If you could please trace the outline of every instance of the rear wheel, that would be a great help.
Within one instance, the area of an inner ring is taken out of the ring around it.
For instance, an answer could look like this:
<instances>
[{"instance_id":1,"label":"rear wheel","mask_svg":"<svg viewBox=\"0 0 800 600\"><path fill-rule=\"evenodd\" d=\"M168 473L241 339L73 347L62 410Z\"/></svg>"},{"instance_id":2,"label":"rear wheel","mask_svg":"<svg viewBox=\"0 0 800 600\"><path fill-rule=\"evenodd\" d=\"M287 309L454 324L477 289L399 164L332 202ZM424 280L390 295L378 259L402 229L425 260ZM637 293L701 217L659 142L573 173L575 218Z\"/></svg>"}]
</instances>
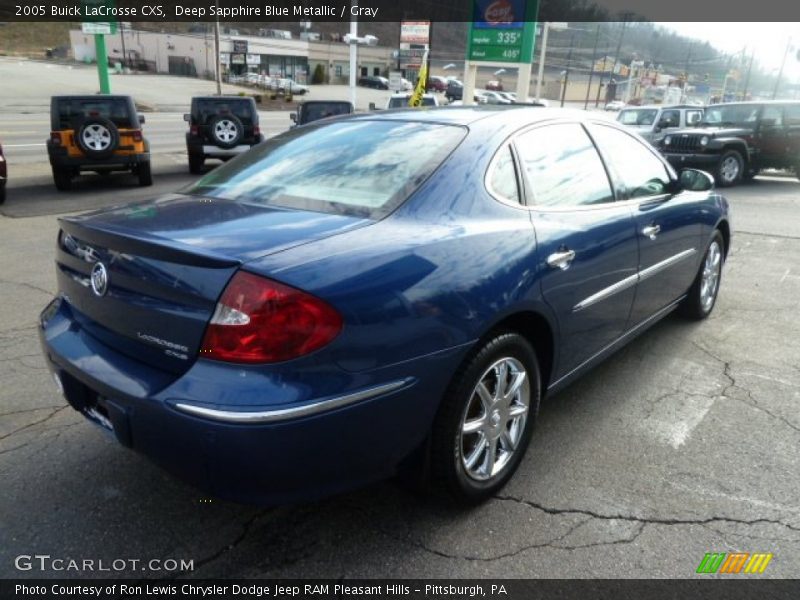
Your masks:
<instances>
[{"instance_id":1,"label":"rear wheel","mask_svg":"<svg viewBox=\"0 0 800 600\"><path fill-rule=\"evenodd\" d=\"M140 163L137 169L138 181L140 186L148 186L152 185L152 180L151 165L149 161Z\"/></svg>"},{"instance_id":2,"label":"rear wheel","mask_svg":"<svg viewBox=\"0 0 800 600\"><path fill-rule=\"evenodd\" d=\"M72 174L70 170L52 166L52 171L55 185L58 191L69 191L72 186Z\"/></svg>"},{"instance_id":3,"label":"rear wheel","mask_svg":"<svg viewBox=\"0 0 800 600\"><path fill-rule=\"evenodd\" d=\"M721 157L717 167L716 174L717 184L722 187L726 187L735 185L741 181L745 168L744 160L739 152L734 150L727 150Z\"/></svg>"},{"instance_id":4,"label":"rear wheel","mask_svg":"<svg viewBox=\"0 0 800 600\"><path fill-rule=\"evenodd\" d=\"M501 333L489 340L456 374L444 397L432 431L431 444L431 468L435 483L442 486L459 500L475 502L491 496L507 482L516 470L528 445L538 410L540 397L540 378L538 364L534 350L523 337L515 333Z\"/></svg>"},{"instance_id":5,"label":"rear wheel","mask_svg":"<svg viewBox=\"0 0 800 600\"><path fill-rule=\"evenodd\" d=\"M680 307L680 311L685 317L696 320L705 319L712 311L717 298L721 279L721 271L724 260L725 249L722 234L717 230L708 247L695 280Z\"/></svg>"},{"instance_id":6,"label":"rear wheel","mask_svg":"<svg viewBox=\"0 0 800 600\"><path fill-rule=\"evenodd\" d=\"M6 199L6 187L4 182L0 184L0 204L4 203Z\"/></svg>"}]
</instances>

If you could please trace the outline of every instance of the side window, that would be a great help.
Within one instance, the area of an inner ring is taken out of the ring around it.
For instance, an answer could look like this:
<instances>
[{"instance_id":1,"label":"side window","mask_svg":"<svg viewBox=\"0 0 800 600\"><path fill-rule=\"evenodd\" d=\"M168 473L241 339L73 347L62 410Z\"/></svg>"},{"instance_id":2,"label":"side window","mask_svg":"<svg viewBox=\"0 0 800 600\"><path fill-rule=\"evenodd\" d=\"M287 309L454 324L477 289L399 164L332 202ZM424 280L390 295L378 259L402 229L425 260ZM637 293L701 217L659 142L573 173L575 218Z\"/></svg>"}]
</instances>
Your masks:
<instances>
[{"instance_id":1,"label":"side window","mask_svg":"<svg viewBox=\"0 0 800 600\"><path fill-rule=\"evenodd\" d=\"M515 142L523 171L533 191L533 204L540 206L571 207L609 202L615 200L605 169L595 148L582 126L575 124L558 124L536 128L519 136Z\"/></svg>"},{"instance_id":2,"label":"side window","mask_svg":"<svg viewBox=\"0 0 800 600\"><path fill-rule=\"evenodd\" d=\"M699 110L687 110L685 114L686 120L686 125L690 126L694 125L698 123L702 120L703 112Z\"/></svg>"},{"instance_id":3,"label":"side window","mask_svg":"<svg viewBox=\"0 0 800 600\"><path fill-rule=\"evenodd\" d=\"M782 127L783 121L782 107L778 105L766 105L764 108L761 118L761 127Z\"/></svg>"},{"instance_id":4,"label":"side window","mask_svg":"<svg viewBox=\"0 0 800 600\"><path fill-rule=\"evenodd\" d=\"M662 128L667 128L678 127L680 124L680 114L678 110L666 110L663 111L659 120L659 126Z\"/></svg>"},{"instance_id":5,"label":"side window","mask_svg":"<svg viewBox=\"0 0 800 600\"><path fill-rule=\"evenodd\" d=\"M601 151L624 186L629 198L637 198L660 195L667 192L670 181L668 172L664 164L645 145L626 133L610 127L597 124L592 127L592 134Z\"/></svg>"},{"instance_id":6,"label":"side window","mask_svg":"<svg viewBox=\"0 0 800 600\"><path fill-rule=\"evenodd\" d=\"M800 126L800 104L790 104L785 106L784 121L785 125L788 126L795 127Z\"/></svg>"},{"instance_id":7,"label":"side window","mask_svg":"<svg viewBox=\"0 0 800 600\"><path fill-rule=\"evenodd\" d=\"M516 174L510 147L507 146L499 151L492 166L488 179L490 190L493 194L513 203L520 203L520 197L517 183Z\"/></svg>"}]
</instances>

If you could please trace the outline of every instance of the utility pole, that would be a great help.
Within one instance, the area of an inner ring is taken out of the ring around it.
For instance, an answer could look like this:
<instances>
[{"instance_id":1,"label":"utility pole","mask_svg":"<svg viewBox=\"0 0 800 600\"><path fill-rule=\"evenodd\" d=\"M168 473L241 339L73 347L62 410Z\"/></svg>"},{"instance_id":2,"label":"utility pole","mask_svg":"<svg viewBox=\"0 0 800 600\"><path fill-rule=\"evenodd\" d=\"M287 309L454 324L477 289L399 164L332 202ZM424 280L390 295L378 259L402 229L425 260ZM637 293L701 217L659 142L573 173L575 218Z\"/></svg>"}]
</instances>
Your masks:
<instances>
[{"instance_id":1,"label":"utility pole","mask_svg":"<svg viewBox=\"0 0 800 600\"><path fill-rule=\"evenodd\" d=\"M684 72L686 76L686 81L688 81L689 73L689 69L692 52L694 43L694 39L690 40L690 41L686 59L685 64Z\"/></svg>"},{"instance_id":2,"label":"utility pole","mask_svg":"<svg viewBox=\"0 0 800 600\"><path fill-rule=\"evenodd\" d=\"M791 47L792 38L790 36L787 42L786 49L782 60L781 65L772 94L772 100L776 99L777 94L784 69L787 57Z\"/></svg>"},{"instance_id":3,"label":"utility pole","mask_svg":"<svg viewBox=\"0 0 800 600\"><path fill-rule=\"evenodd\" d=\"M565 72L562 90L561 98L560 107L564 106L565 99L568 82L574 43L575 35L574 30L570 38L570 46L567 60L567 64Z\"/></svg>"},{"instance_id":4,"label":"utility pole","mask_svg":"<svg viewBox=\"0 0 800 600\"><path fill-rule=\"evenodd\" d=\"M122 61L124 69L128 66L127 62L127 58L125 44L125 22L121 21L119 23L123 59Z\"/></svg>"},{"instance_id":5,"label":"utility pole","mask_svg":"<svg viewBox=\"0 0 800 600\"><path fill-rule=\"evenodd\" d=\"M596 30L596 34L591 59L590 75L585 99L584 110L587 110L591 88L592 80L593 79L594 67L596 59L596 55L599 38L600 30L600 24L598 23Z\"/></svg>"},{"instance_id":6,"label":"utility pole","mask_svg":"<svg viewBox=\"0 0 800 600\"><path fill-rule=\"evenodd\" d=\"M355 11L351 11L350 33L349 52L349 93L350 101L355 108L356 105L356 80L357 58L357 18L355 15ZM354 5L356 0L353 0Z\"/></svg>"},{"instance_id":7,"label":"utility pole","mask_svg":"<svg viewBox=\"0 0 800 600\"><path fill-rule=\"evenodd\" d=\"M215 0L216 6L216 13L217 15L215 23L215 35L214 39L215 43L215 58L216 88L218 97L222 95L221 82L221 73L220 50L220 39L219 10L219 0Z\"/></svg>"},{"instance_id":8,"label":"utility pole","mask_svg":"<svg viewBox=\"0 0 800 600\"><path fill-rule=\"evenodd\" d=\"M751 49L751 54L746 75L745 79L744 88L742 94L742 99L746 100L752 67L753 65L755 49Z\"/></svg>"}]
</instances>

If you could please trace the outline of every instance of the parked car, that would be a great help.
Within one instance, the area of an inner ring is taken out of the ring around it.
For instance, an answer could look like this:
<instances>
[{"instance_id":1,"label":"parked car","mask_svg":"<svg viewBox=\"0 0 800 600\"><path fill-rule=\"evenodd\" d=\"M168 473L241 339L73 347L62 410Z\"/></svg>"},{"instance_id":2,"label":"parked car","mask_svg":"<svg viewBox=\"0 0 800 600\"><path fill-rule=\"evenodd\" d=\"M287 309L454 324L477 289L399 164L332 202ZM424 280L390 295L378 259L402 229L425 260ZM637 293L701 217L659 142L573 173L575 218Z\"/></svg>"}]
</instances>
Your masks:
<instances>
[{"instance_id":1,"label":"parked car","mask_svg":"<svg viewBox=\"0 0 800 600\"><path fill-rule=\"evenodd\" d=\"M101 174L117 171L128 171L137 175L140 186L152 185L149 143L143 136L142 126L145 120L143 115L139 115L132 97L120 95L75 95L52 97L50 110L51 132L46 146L56 188L60 191L72 189L72 179L89 170Z\"/></svg>"},{"instance_id":2,"label":"parked car","mask_svg":"<svg viewBox=\"0 0 800 600\"><path fill-rule=\"evenodd\" d=\"M303 125L317 120L354 113L354 105L348 101L306 101L298 106L297 111L290 114L290 118L294 123L293 127Z\"/></svg>"},{"instance_id":3,"label":"parked car","mask_svg":"<svg viewBox=\"0 0 800 600\"><path fill-rule=\"evenodd\" d=\"M624 101L614 100L606 103L605 108L606 111L618 111L622 109L627 105Z\"/></svg>"},{"instance_id":4,"label":"parked car","mask_svg":"<svg viewBox=\"0 0 800 600\"><path fill-rule=\"evenodd\" d=\"M250 97L230 96L204 96L191 98L191 112L184 115L184 119L189 125L186 141L190 173L200 173L207 158L227 160L246 151L263 140L259 125L259 118L254 99Z\"/></svg>"},{"instance_id":5,"label":"parked car","mask_svg":"<svg viewBox=\"0 0 800 600\"><path fill-rule=\"evenodd\" d=\"M38 321L45 360L70 405L127 445L218 497L264 503L286 502L335 493L425 465L433 483L474 502L494 495L515 472L531 439L541 398L559 390L675 309L696 320L708 317L714 306L731 237L727 200L712 191L713 179L699 170L676 173L652 147L617 124L577 111L487 107L374 113L322 122L278 135L199 180L192 188L148 202L59 219L56 256L58 292Z\"/></svg>"},{"instance_id":6,"label":"parked car","mask_svg":"<svg viewBox=\"0 0 800 600\"><path fill-rule=\"evenodd\" d=\"M304 95L308 93L310 88L307 86L300 84L289 78L282 78L280 79L273 79L270 84L270 88L277 91L282 94L293 95Z\"/></svg>"},{"instance_id":7,"label":"parked car","mask_svg":"<svg viewBox=\"0 0 800 600\"><path fill-rule=\"evenodd\" d=\"M699 107L686 105L670 106L651 105L638 107L626 107L617 114L617 121L635 131L650 143L656 143L667 134L669 130L695 126L701 121L703 114L703 109Z\"/></svg>"},{"instance_id":8,"label":"parked car","mask_svg":"<svg viewBox=\"0 0 800 600\"><path fill-rule=\"evenodd\" d=\"M492 91L487 89L488 90L479 90L475 92L485 99L481 103L491 104L495 104L504 105L511 104L514 102L510 100L501 93L496 91Z\"/></svg>"},{"instance_id":9,"label":"parked car","mask_svg":"<svg viewBox=\"0 0 800 600\"><path fill-rule=\"evenodd\" d=\"M6 187L8 174L7 169L7 163L4 156L2 146L0 143L0 204L4 204L6 197Z\"/></svg>"},{"instance_id":10,"label":"parked car","mask_svg":"<svg viewBox=\"0 0 800 600\"><path fill-rule=\"evenodd\" d=\"M389 90L389 83L388 79L383 77L377 76L364 76L359 78L357 82L359 86L367 87L375 89Z\"/></svg>"},{"instance_id":11,"label":"parked car","mask_svg":"<svg viewBox=\"0 0 800 600\"><path fill-rule=\"evenodd\" d=\"M413 93L405 92L400 93L396 93L391 96L387 102L386 109L404 108L408 108L410 99ZM422 106L439 106L438 97L432 93L425 93L422 98Z\"/></svg>"},{"instance_id":12,"label":"parked car","mask_svg":"<svg viewBox=\"0 0 800 600\"><path fill-rule=\"evenodd\" d=\"M713 105L706 107L703 118L695 128L678 130L667 135L661 140L659 147L671 164L677 168L688 166L705 169L713 173L719 186L731 186L754 176L763 168L793 169L800 178L800 101L774 101L770 102L748 102Z\"/></svg>"},{"instance_id":13,"label":"parked car","mask_svg":"<svg viewBox=\"0 0 800 600\"><path fill-rule=\"evenodd\" d=\"M426 89L431 92L446 92L448 84L447 80L443 77L439 76L430 76L427 81Z\"/></svg>"},{"instance_id":14,"label":"parked car","mask_svg":"<svg viewBox=\"0 0 800 600\"><path fill-rule=\"evenodd\" d=\"M463 83L456 79L450 79L448 82L447 88L445 92L445 96L447 100L451 103L456 100L463 100Z\"/></svg>"}]
</instances>

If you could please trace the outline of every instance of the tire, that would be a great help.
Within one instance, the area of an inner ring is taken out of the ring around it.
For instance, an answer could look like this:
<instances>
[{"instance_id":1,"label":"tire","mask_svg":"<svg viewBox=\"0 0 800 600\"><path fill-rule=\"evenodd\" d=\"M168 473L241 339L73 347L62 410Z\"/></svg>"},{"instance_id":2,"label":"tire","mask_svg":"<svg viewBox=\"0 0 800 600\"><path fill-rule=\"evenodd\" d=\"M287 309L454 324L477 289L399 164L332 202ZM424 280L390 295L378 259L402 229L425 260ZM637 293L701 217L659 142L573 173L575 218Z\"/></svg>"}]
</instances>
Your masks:
<instances>
[{"instance_id":1,"label":"tire","mask_svg":"<svg viewBox=\"0 0 800 600\"><path fill-rule=\"evenodd\" d=\"M228 115L217 115L210 119L208 126L208 133L214 144L221 148L229 149L238 145L242 138L244 133L244 127L241 121L234 115L226 114Z\"/></svg>"},{"instance_id":2,"label":"tire","mask_svg":"<svg viewBox=\"0 0 800 600\"><path fill-rule=\"evenodd\" d=\"M721 157L716 169L715 176L717 184L721 187L728 187L738 184L742 179L746 166L741 154L735 150L727 150Z\"/></svg>"},{"instance_id":3,"label":"tire","mask_svg":"<svg viewBox=\"0 0 800 600\"><path fill-rule=\"evenodd\" d=\"M696 277L685 298L681 304L679 310L684 317L694 320L702 320L709 316L715 305L720 285L722 267L724 262L725 252L724 241L721 232L717 230L708 245ZM711 285L711 289L707 289L707 285Z\"/></svg>"},{"instance_id":4,"label":"tire","mask_svg":"<svg viewBox=\"0 0 800 600\"><path fill-rule=\"evenodd\" d=\"M151 186L153 182L152 178L151 165L152 164L148 161L139 164L136 171L138 176L138 180L139 186L145 187L146 186Z\"/></svg>"},{"instance_id":5,"label":"tire","mask_svg":"<svg viewBox=\"0 0 800 600\"><path fill-rule=\"evenodd\" d=\"M77 145L84 155L90 158L103 159L110 157L118 147L120 139L118 130L114 123L107 119L100 117L90 117L83 120L77 128L77 133L75 137Z\"/></svg>"},{"instance_id":6,"label":"tire","mask_svg":"<svg viewBox=\"0 0 800 600\"><path fill-rule=\"evenodd\" d=\"M446 392L432 429L430 466L434 484L445 489L451 496L462 502L478 502L491 496L507 482L516 470L529 443L539 406L540 396L540 377L537 358L531 345L519 334L507 332L498 334L492 338L459 368ZM520 374L524 374L515 395L507 402L496 403L498 378L503 371L505 365L505 387L506 391ZM469 421L476 430L465 432L464 427ZM484 397L477 391L483 382ZM494 460L489 452L494 447Z\"/></svg>"},{"instance_id":7,"label":"tire","mask_svg":"<svg viewBox=\"0 0 800 600\"><path fill-rule=\"evenodd\" d=\"M0 205L4 204L4 203L6 199L6 186L4 182L0 185Z\"/></svg>"},{"instance_id":8,"label":"tire","mask_svg":"<svg viewBox=\"0 0 800 600\"><path fill-rule=\"evenodd\" d=\"M205 155L190 154L188 155L189 163L189 169L190 173L195 174L202 174L205 159Z\"/></svg>"},{"instance_id":9,"label":"tire","mask_svg":"<svg viewBox=\"0 0 800 600\"><path fill-rule=\"evenodd\" d=\"M72 187L72 175L70 170L53 166L52 169L53 177L56 188L60 191L69 191Z\"/></svg>"}]
</instances>

